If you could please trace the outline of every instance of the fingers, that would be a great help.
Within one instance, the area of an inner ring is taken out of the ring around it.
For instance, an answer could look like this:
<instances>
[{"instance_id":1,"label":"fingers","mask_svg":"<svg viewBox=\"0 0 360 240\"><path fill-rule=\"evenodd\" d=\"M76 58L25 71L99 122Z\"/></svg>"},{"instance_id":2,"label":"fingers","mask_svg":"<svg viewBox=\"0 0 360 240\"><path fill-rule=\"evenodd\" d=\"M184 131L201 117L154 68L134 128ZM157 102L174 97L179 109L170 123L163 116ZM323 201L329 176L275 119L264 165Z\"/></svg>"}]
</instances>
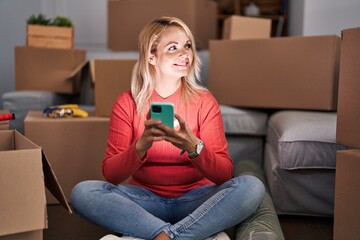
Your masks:
<instances>
[{"instance_id":1,"label":"fingers","mask_svg":"<svg viewBox=\"0 0 360 240\"><path fill-rule=\"evenodd\" d=\"M149 110L146 116L147 121L148 120L151 119L151 114Z\"/></svg>"},{"instance_id":2,"label":"fingers","mask_svg":"<svg viewBox=\"0 0 360 240\"><path fill-rule=\"evenodd\" d=\"M180 127L180 129L184 129L186 126L185 120L178 114L176 112L174 115L177 120L178 120Z\"/></svg>"},{"instance_id":3,"label":"fingers","mask_svg":"<svg viewBox=\"0 0 360 240\"><path fill-rule=\"evenodd\" d=\"M146 129L152 128L154 126L159 127L157 126L161 125L161 121L159 120L149 119L145 121L144 124Z\"/></svg>"}]
</instances>

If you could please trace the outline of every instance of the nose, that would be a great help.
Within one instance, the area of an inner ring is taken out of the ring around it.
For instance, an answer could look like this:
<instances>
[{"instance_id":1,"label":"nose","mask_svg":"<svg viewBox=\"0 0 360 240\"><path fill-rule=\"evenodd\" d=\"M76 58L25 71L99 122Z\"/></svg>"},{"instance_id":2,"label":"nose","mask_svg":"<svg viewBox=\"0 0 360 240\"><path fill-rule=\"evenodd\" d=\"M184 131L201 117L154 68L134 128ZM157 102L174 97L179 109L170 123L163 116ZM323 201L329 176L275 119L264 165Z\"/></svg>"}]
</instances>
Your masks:
<instances>
[{"instance_id":1,"label":"nose","mask_svg":"<svg viewBox=\"0 0 360 240\"><path fill-rule=\"evenodd\" d=\"M182 48L179 54L180 57L188 57L188 53L186 49L183 48L183 50Z\"/></svg>"}]
</instances>

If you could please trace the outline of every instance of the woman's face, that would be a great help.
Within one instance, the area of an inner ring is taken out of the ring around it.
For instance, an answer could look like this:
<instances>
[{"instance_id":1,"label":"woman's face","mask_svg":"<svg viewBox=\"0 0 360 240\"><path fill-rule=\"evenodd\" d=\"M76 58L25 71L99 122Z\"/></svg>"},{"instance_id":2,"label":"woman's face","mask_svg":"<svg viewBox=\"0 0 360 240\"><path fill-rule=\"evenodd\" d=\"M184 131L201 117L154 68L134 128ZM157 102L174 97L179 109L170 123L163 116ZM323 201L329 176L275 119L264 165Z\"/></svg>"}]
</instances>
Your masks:
<instances>
[{"instance_id":1,"label":"woman's face","mask_svg":"<svg viewBox=\"0 0 360 240\"><path fill-rule=\"evenodd\" d=\"M156 70L157 78L164 79L179 79L184 76L188 75L190 71L193 58L192 43L182 28L174 26L169 26L162 34L158 45L156 54L151 54L150 58L149 60L150 64L154 65Z\"/></svg>"}]
</instances>

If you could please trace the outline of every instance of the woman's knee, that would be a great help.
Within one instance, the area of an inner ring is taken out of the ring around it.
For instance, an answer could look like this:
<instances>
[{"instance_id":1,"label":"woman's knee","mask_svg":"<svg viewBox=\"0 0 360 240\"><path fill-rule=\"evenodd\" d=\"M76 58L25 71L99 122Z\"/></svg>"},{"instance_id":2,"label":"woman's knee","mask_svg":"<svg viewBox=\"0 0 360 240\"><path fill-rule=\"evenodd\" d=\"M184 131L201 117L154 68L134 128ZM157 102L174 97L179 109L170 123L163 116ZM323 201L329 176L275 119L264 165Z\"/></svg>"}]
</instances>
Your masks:
<instances>
[{"instance_id":1,"label":"woman's knee","mask_svg":"<svg viewBox=\"0 0 360 240\"><path fill-rule=\"evenodd\" d=\"M87 201L85 200L90 197L91 193L94 192L95 189L99 189L99 187L101 183L101 181L97 181L89 180L88 181L84 181L79 183L74 186L71 192L70 197L70 201L72 205L76 205L77 204L75 203Z\"/></svg>"},{"instance_id":2,"label":"woman's knee","mask_svg":"<svg viewBox=\"0 0 360 240\"><path fill-rule=\"evenodd\" d=\"M258 178L254 176L250 175L244 175L236 178L240 184L241 191L240 192L244 193L244 191L248 194L246 194L250 201L256 205L260 205L263 200L265 193L265 187L262 181Z\"/></svg>"}]
</instances>

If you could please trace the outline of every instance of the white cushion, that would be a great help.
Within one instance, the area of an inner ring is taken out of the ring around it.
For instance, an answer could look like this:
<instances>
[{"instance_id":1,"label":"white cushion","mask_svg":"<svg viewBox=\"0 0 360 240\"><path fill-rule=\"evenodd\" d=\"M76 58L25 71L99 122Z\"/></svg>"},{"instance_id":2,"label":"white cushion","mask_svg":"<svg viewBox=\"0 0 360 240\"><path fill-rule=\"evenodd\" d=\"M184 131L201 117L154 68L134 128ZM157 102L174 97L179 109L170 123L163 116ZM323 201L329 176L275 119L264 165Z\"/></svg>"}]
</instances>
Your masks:
<instances>
[{"instance_id":1,"label":"white cushion","mask_svg":"<svg viewBox=\"0 0 360 240\"><path fill-rule=\"evenodd\" d=\"M266 133L266 128L268 116L265 112L258 111L238 108L222 105L220 105L220 109L222 114L224 124L225 134L240 134L247 135L264 136Z\"/></svg>"},{"instance_id":2,"label":"white cushion","mask_svg":"<svg viewBox=\"0 0 360 240\"><path fill-rule=\"evenodd\" d=\"M335 169L336 151L346 149L347 147L336 143L336 113L332 112L293 111L279 111L272 115L269 119L267 134L267 141L274 149L277 157L280 163L280 168L289 169L309 168L328 169Z\"/></svg>"}]
</instances>

